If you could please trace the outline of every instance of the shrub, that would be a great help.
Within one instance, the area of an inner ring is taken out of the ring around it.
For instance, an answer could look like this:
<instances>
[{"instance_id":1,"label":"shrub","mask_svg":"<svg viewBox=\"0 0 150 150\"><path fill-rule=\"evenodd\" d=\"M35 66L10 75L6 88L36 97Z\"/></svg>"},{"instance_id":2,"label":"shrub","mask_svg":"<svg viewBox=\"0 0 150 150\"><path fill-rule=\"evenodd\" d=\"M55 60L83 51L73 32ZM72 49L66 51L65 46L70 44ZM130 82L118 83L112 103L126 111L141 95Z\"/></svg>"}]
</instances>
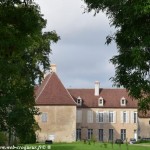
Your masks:
<instances>
[{"instance_id":1,"label":"shrub","mask_svg":"<svg viewBox=\"0 0 150 150\"><path fill-rule=\"evenodd\" d=\"M95 144L96 140L96 137L93 135L92 134L91 141L92 142Z\"/></svg>"},{"instance_id":2,"label":"shrub","mask_svg":"<svg viewBox=\"0 0 150 150\"><path fill-rule=\"evenodd\" d=\"M32 144L36 143L36 135L34 131L29 131L31 132L24 133L24 135L20 135L19 139L20 141L20 143L25 144Z\"/></svg>"},{"instance_id":3,"label":"shrub","mask_svg":"<svg viewBox=\"0 0 150 150\"><path fill-rule=\"evenodd\" d=\"M7 140L7 136L2 132L0 132L0 146L6 145Z\"/></svg>"}]
</instances>

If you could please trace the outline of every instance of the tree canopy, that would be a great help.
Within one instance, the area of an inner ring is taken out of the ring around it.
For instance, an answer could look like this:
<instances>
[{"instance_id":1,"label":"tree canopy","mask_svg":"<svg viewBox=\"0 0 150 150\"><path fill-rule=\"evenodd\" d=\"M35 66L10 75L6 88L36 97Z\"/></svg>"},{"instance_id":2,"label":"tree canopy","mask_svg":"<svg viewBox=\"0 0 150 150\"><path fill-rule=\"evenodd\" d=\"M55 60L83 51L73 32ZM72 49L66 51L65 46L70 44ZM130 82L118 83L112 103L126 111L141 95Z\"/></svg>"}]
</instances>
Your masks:
<instances>
[{"instance_id":1,"label":"tree canopy","mask_svg":"<svg viewBox=\"0 0 150 150\"><path fill-rule=\"evenodd\" d=\"M131 96L138 100L139 104L139 109L145 111L150 110L150 0L84 0L88 7L88 11L95 10L95 14L99 13L100 10L104 11L110 20L110 24L116 28L116 32L112 35L108 35L106 38L106 43L109 44L113 40L117 43L118 55L114 56L111 61L115 66L115 75L112 79L115 85L119 87L122 86L126 88Z\"/></svg>"},{"instance_id":2,"label":"tree canopy","mask_svg":"<svg viewBox=\"0 0 150 150\"><path fill-rule=\"evenodd\" d=\"M34 115L38 114L38 110L35 108L34 89L37 80L41 81L43 75L43 71L49 69L50 64L49 55L51 52L50 46L52 42L57 42L59 39L55 31L47 32L43 32L43 30L46 26L46 21L40 11L40 7L35 3L31 0L0 0L0 121L0 130L7 130L10 134L12 133L19 137L20 141L25 143L32 141L34 135L35 139L35 129L37 129L37 123L35 122Z\"/></svg>"}]
</instances>

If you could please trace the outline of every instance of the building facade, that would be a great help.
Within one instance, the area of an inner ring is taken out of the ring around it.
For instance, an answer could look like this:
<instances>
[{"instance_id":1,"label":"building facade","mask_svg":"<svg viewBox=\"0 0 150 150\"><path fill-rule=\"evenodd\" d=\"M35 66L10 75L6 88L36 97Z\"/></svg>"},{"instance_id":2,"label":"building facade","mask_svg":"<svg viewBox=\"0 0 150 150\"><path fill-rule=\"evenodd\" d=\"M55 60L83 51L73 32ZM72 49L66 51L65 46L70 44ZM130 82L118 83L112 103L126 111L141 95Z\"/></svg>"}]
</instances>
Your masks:
<instances>
[{"instance_id":1,"label":"building facade","mask_svg":"<svg viewBox=\"0 0 150 150\"><path fill-rule=\"evenodd\" d=\"M41 85L35 90L36 100L36 107L38 107L41 113L41 115L35 117L41 129L37 134L38 141L44 141L48 139L52 139L57 142L70 142L78 140L92 139L93 138L98 141L115 141L115 139L120 139L129 141L130 138L134 138L137 140L139 136L144 137L150 137L150 117L138 117L137 101L128 96L128 92L124 89L104 89L100 87L100 84L97 80L95 83L95 87L92 89L66 89L61 82L56 73L55 65L51 73L47 75L45 79Z\"/></svg>"},{"instance_id":2,"label":"building facade","mask_svg":"<svg viewBox=\"0 0 150 150\"><path fill-rule=\"evenodd\" d=\"M65 88L59 79L55 72L52 72L46 76L44 80L40 86L36 88L35 92L35 96L36 106L41 114L35 118L39 125L41 129L37 133L37 140L41 142L44 142L45 140L49 140L51 139L56 141L57 142L71 142L76 140L76 107L77 109L76 104L74 100L70 94Z\"/></svg>"}]
</instances>

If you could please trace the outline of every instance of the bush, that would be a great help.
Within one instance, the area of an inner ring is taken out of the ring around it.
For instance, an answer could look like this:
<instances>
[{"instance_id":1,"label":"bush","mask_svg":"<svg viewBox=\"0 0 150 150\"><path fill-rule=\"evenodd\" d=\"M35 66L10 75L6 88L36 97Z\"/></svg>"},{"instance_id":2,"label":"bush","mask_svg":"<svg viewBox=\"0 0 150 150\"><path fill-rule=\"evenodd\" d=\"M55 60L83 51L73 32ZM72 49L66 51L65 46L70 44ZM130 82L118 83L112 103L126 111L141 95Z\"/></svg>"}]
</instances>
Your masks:
<instances>
[{"instance_id":1,"label":"bush","mask_svg":"<svg viewBox=\"0 0 150 150\"><path fill-rule=\"evenodd\" d=\"M137 141L136 142L135 144L146 143L150 143L150 138L142 138Z\"/></svg>"},{"instance_id":2,"label":"bush","mask_svg":"<svg viewBox=\"0 0 150 150\"><path fill-rule=\"evenodd\" d=\"M25 144L32 144L36 143L36 136L35 132L31 131L30 133L27 133L21 136L20 139L20 143Z\"/></svg>"},{"instance_id":3,"label":"bush","mask_svg":"<svg viewBox=\"0 0 150 150\"><path fill-rule=\"evenodd\" d=\"M19 141L19 143L24 144L32 144L36 143L36 135L34 129L26 128L23 130L19 130L22 128L18 128L20 129L18 130L16 135Z\"/></svg>"},{"instance_id":4,"label":"bush","mask_svg":"<svg viewBox=\"0 0 150 150\"><path fill-rule=\"evenodd\" d=\"M7 137L4 133L0 132L0 146L6 145L7 139Z\"/></svg>"}]
</instances>

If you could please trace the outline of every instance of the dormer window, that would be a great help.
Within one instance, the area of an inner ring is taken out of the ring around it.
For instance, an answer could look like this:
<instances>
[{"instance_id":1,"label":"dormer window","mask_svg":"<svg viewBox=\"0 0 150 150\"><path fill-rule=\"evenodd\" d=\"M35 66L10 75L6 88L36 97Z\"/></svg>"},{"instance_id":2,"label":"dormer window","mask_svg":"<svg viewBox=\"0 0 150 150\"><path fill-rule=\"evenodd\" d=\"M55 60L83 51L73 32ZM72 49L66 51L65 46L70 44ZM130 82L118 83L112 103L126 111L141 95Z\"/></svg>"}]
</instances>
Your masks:
<instances>
[{"instance_id":1,"label":"dormer window","mask_svg":"<svg viewBox=\"0 0 150 150\"><path fill-rule=\"evenodd\" d=\"M101 96L98 100L98 106L103 106L104 105L104 101L102 97Z\"/></svg>"},{"instance_id":2,"label":"dormer window","mask_svg":"<svg viewBox=\"0 0 150 150\"><path fill-rule=\"evenodd\" d=\"M80 96L77 98L77 105L80 106L82 105L82 100Z\"/></svg>"},{"instance_id":3,"label":"dormer window","mask_svg":"<svg viewBox=\"0 0 150 150\"><path fill-rule=\"evenodd\" d=\"M120 101L120 105L122 106L126 106L126 100L123 96Z\"/></svg>"}]
</instances>

